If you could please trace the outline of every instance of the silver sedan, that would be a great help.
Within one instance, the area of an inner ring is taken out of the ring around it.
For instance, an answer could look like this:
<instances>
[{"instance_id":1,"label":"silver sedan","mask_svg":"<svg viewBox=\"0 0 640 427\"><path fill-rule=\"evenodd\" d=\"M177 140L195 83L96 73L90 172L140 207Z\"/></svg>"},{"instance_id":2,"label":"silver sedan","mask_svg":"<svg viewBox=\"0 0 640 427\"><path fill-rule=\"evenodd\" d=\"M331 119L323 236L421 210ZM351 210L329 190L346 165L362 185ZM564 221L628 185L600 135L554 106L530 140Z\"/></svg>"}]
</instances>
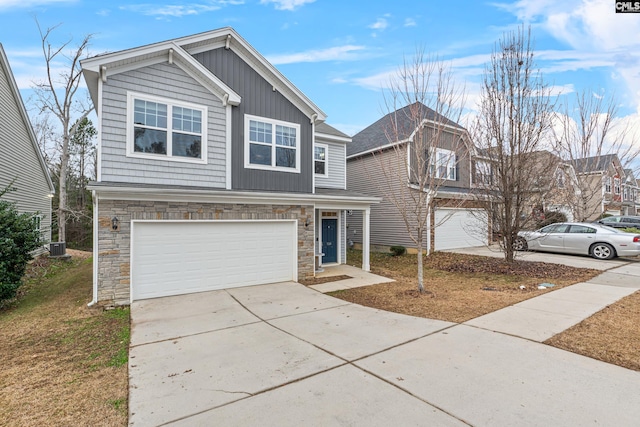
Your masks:
<instances>
[{"instance_id":1,"label":"silver sedan","mask_svg":"<svg viewBox=\"0 0 640 427\"><path fill-rule=\"evenodd\" d=\"M606 226L590 223L555 223L534 231L520 231L513 248L517 250L529 250L567 253L591 256L598 259L609 259L619 256L635 256L640 255L640 235L625 232Z\"/></svg>"}]
</instances>

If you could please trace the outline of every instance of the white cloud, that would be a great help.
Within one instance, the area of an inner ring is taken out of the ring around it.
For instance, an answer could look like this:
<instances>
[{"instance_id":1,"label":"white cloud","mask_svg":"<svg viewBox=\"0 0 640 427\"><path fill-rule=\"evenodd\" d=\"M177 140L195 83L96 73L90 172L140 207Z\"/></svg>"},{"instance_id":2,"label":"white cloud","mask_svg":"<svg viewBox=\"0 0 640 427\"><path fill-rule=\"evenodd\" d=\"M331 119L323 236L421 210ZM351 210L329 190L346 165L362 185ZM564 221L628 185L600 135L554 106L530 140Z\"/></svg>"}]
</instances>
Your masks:
<instances>
[{"instance_id":1,"label":"white cloud","mask_svg":"<svg viewBox=\"0 0 640 427\"><path fill-rule=\"evenodd\" d=\"M289 54L267 55L266 58L273 64L286 64L306 62L317 62L354 60L358 59L356 53L365 49L365 46L350 45L347 45L318 50L311 50L303 52Z\"/></svg>"},{"instance_id":2,"label":"white cloud","mask_svg":"<svg viewBox=\"0 0 640 427\"><path fill-rule=\"evenodd\" d=\"M404 22L404 26L407 27L415 27L417 24L415 19L411 18L406 18Z\"/></svg>"},{"instance_id":3,"label":"white cloud","mask_svg":"<svg viewBox=\"0 0 640 427\"><path fill-rule=\"evenodd\" d=\"M378 18L375 23L369 25L368 28L373 29L379 31L384 31L388 26L388 22L386 18Z\"/></svg>"},{"instance_id":4,"label":"white cloud","mask_svg":"<svg viewBox=\"0 0 640 427\"><path fill-rule=\"evenodd\" d=\"M274 3L275 9L280 10L286 10L293 11L298 8L306 4L315 2L315 0L260 0L260 4L269 4Z\"/></svg>"},{"instance_id":5,"label":"white cloud","mask_svg":"<svg viewBox=\"0 0 640 427\"><path fill-rule=\"evenodd\" d=\"M243 0L220 0L218 1L211 1L198 3L180 4L170 4L162 5L150 3L135 4L120 6L120 9L143 14L149 16L156 16L161 18L174 17L178 18L180 17L210 12L218 10L227 5L235 5L244 4Z\"/></svg>"},{"instance_id":6,"label":"white cloud","mask_svg":"<svg viewBox=\"0 0 640 427\"><path fill-rule=\"evenodd\" d=\"M74 3L78 0L0 0L0 10L6 9L17 8L29 8L37 6L43 6L61 3Z\"/></svg>"}]
</instances>

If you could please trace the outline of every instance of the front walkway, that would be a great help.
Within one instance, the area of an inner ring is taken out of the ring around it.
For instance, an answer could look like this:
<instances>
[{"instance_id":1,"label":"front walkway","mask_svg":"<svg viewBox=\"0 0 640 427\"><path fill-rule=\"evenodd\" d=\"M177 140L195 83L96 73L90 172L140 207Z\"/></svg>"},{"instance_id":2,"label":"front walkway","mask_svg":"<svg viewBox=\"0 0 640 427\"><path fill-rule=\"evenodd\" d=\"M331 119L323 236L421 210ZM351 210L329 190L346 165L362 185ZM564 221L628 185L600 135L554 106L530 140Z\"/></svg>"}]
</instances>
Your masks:
<instances>
[{"instance_id":1,"label":"front walkway","mask_svg":"<svg viewBox=\"0 0 640 427\"><path fill-rule=\"evenodd\" d=\"M314 285L308 287L324 293L378 284L385 283L394 282L394 280L368 272L356 267L344 264L332 266L324 266L324 271L316 274L316 278L321 278L346 275L352 278L342 280Z\"/></svg>"}]
</instances>

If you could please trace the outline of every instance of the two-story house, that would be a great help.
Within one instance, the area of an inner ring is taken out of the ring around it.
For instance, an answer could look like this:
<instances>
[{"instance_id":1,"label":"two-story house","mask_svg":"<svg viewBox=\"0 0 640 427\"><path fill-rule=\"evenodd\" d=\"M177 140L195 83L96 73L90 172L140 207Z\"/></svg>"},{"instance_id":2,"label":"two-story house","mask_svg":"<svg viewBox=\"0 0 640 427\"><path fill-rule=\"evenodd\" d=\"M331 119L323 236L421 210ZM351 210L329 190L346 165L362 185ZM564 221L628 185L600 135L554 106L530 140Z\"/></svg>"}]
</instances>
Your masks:
<instances>
[{"instance_id":1,"label":"two-story house","mask_svg":"<svg viewBox=\"0 0 640 427\"><path fill-rule=\"evenodd\" d=\"M595 220L603 214L620 215L622 210L622 186L625 176L620 160L615 153L578 159L571 162L575 170L581 191L580 202L576 207L578 219Z\"/></svg>"},{"instance_id":2,"label":"two-story house","mask_svg":"<svg viewBox=\"0 0 640 427\"><path fill-rule=\"evenodd\" d=\"M430 204L426 227L428 231L425 241L425 249L441 250L486 245L489 237L487 213L478 201L471 184L471 165L475 150L467 131L460 125L444 117L422 104L415 103L391 112L352 137L352 143L347 146L347 181L349 190L382 198L381 202L371 208L371 245L377 250L385 251L391 246L400 245L413 249L417 248L415 242L409 237L405 219L398 208L398 203L391 200L392 196L402 194L408 210L413 210L415 201L419 199ZM357 245L363 243L360 214L355 211L348 219L348 234L350 241ZM420 189L416 179L423 180L422 191L430 192L428 198L413 198ZM416 145L425 151L424 156L416 156ZM419 138L423 138L422 143L415 144ZM428 175L422 174L421 166Z\"/></svg>"},{"instance_id":3,"label":"two-story house","mask_svg":"<svg viewBox=\"0 0 640 427\"><path fill-rule=\"evenodd\" d=\"M622 215L629 215L633 216L638 215L640 204L639 192L640 188L638 181L635 176L633 169L628 168L624 170L625 177L622 186Z\"/></svg>"},{"instance_id":4,"label":"two-story house","mask_svg":"<svg viewBox=\"0 0 640 427\"><path fill-rule=\"evenodd\" d=\"M18 212L34 214L35 226L40 229L43 242L49 242L51 238L51 223L52 213L51 202L55 190L32 127L17 85L2 45L0 45L0 192L9 187L16 190L6 192L1 198L14 203Z\"/></svg>"},{"instance_id":5,"label":"two-story house","mask_svg":"<svg viewBox=\"0 0 640 427\"><path fill-rule=\"evenodd\" d=\"M377 199L346 191L346 150L351 138L324 123L327 115L230 27L94 57L82 61L83 73L98 114L99 135L97 181L90 185L94 198L94 302L103 301L121 304L140 299L310 278L319 264L346 262L346 211L363 212L362 226L368 234L370 205ZM369 270L367 238L362 269Z\"/></svg>"}]
</instances>

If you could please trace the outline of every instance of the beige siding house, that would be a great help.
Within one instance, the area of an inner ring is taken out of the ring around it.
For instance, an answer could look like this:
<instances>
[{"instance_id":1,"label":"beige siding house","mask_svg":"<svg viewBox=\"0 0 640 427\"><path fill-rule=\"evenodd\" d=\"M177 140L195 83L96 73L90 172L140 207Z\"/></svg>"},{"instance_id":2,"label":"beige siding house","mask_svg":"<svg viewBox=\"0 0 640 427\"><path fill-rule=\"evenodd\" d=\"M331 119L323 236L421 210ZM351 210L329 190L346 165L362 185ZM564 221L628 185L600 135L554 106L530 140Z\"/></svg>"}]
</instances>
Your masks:
<instances>
[{"instance_id":1,"label":"beige siding house","mask_svg":"<svg viewBox=\"0 0 640 427\"><path fill-rule=\"evenodd\" d=\"M430 213L427 220L427 235L424 241L425 247L434 250L443 250L488 245L488 222L486 212L477 201L471 185L471 163L475 150L466 130L456 123L438 115L432 110L422 104L413 104L388 114L354 136L347 152L347 189L382 198L381 202L371 207L371 247L385 252L389 246L400 245L414 249L418 247L407 230L406 218L399 213L398 204L405 204L411 211L415 205L415 196L419 190L417 175L418 165L417 146L429 150L427 163L424 167L429 168L429 190L433 193L430 197ZM362 240L361 220L357 212L353 212L347 224L349 241L357 247ZM424 142L416 146L415 138L423 137ZM410 228L415 229L414 220L409 219ZM415 122L417 110L422 116ZM403 194L399 202L393 198ZM390 127L396 132L389 132Z\"/></svg>"}]
</instances>

